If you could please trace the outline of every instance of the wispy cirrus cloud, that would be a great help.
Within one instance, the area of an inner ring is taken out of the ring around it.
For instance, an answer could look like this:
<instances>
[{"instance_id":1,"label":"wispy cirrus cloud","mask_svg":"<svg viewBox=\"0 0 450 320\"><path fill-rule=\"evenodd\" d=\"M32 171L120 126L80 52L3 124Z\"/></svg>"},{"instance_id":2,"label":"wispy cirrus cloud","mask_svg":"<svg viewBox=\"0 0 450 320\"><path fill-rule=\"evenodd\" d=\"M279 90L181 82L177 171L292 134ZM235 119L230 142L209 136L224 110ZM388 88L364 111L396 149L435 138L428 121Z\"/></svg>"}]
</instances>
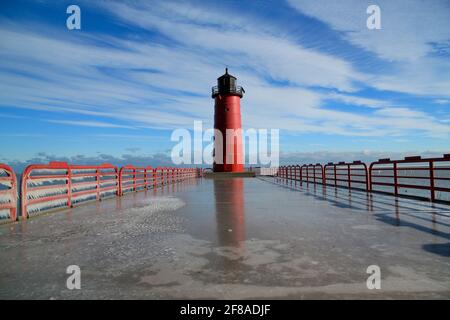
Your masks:
<instances>
[{"instance_id":1,"label":"wispy cirrus cloud","mask_svg":"<svg viewBox=\"0 0 450 320\"><path fill-rule=\"evenodd\" d=\"M341 32L344 37L353 44L375 53L385 60L414 61L435 52L438 44L447 44L450 39L450 22L448 18L450 10L450 5L448 1L434 1L430 2L418 0L402 0L398 1L380 0L375 1L363 0L343 0L338 2L329 0L308 1L300 0L287 0L290 5L304 14L321 20L335 30ZM382 29L374 31L366 28L366 21L368 17L365 10L372 4L379 5L381 12Z\"/></svg>"},{"instance_id":2,"label":"wispy cirrus cloud","mask_svg":"<svg viewBox=\"0 0 450 320\"><path fill-rule=\"evenodd\" d=\"M97 121L86 121L66 120L53 120L49 119L44 121L57 124L67 125L80 126L82 126L100 128L120 128L135 129L134 127L130 126L119 125L115 124Z\"/></svg>"},{"instance_id":3,"label":"wispy cirrus cloud","mask_svg":"<svg viewBox=\"0 0 450 320\"><path fill-rule=\"evenodd\" d=\"M335 93L331 93L323 99L328 99L334 101L340 101L344 103L349 105L366 107L370 108L374 108L389 107L392 103L388 101L384 100L375 99L371 98L367 98L359 96L344 94Z\"/></svg>"},{"instance_id":4,"label":"wispy cirrus cloud","mask_svg":"<svg viewBox=\"0 0 450 320\"><path fill-rule=\"evenodd\" d=\"M435 103L443 105L448 104L450 103L450 100L444 99L438 99L434 100Z\"/></svg>"},{"instance_id":5,"label":"wispy cirrus cloud","mask_svg":"<svg viewBox=\"0 0 450 320\"><path fill-rule=\"evenodd\" d=\"M356 46L373 53L381 59L389 63L389 68L384 73L371 76L369 80L372 86L382 90L387 90L414 94L450 97L450 51L448 50L450 41L450 3L446 1L438 1L404 0L398 1L380 0L375 2L363 0L345 0L337 2L326 0L311 1L295 0L288 0L289 4L303 14L316 18L341 34L343 38ZM368 15L364 14L368 6L374 4L379 5L381 12L382 30L370 30L365 27Z\"/></svg>"}]
</instances>

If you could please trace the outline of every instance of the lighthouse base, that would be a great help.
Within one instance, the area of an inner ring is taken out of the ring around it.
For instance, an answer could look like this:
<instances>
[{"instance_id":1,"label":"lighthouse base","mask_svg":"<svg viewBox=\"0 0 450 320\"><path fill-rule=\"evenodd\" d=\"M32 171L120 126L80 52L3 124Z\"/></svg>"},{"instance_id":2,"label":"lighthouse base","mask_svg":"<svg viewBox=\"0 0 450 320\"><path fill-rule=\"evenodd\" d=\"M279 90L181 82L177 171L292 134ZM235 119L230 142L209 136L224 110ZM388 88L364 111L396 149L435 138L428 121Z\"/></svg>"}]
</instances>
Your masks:
<instances>
[{"instance_id":1,"label":"lighthouse base","mask_svg":"<svg viewBox=\"0 0 450 320\"><path fill-rule=\"evenodd\" d=\"M205 178L217 179L238 178L251 178L256 177L255 172L251 172L247 171L248 172L205 172L204 175Z\"/></svg>"},{"instance_id":2,"label":"lighthouse base","mask_svg":"<svg viewBox=\"0 0 450 320\"><path fill-rule=\"evenodd\" d=\"M244 165L242 164L214 164L213 167L213 172L235 173L240 173L245 171L244 169Z\"/></svg>"}]
</instances>

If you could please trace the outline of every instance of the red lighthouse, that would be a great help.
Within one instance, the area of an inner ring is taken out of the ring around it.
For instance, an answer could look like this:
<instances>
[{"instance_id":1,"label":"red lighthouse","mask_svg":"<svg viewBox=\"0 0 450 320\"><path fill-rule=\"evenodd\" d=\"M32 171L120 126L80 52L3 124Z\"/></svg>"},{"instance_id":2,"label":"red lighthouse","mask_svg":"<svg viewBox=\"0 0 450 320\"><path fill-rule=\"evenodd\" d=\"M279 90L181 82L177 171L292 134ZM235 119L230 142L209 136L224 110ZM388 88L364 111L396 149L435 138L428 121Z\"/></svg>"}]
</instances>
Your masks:
<instances>
[{"instance_id":1,"label":"red lighthouse","mask_svg":"<svg viewBox=\"0 0 450 320\"><path fill-rule=\"evenodd\" d=\"M222 149L222 163L215 161L213 167L213 172L244 172L244 167L241 120L240 105L240 101L245 91L242 87L236 85L237 78L227 73L229 68L226 68L225 74L217 79L217 86L212 87L212 97L215 101L214 128L220 131L222 135L222 139L215 139L215 146L214 150L215 154L220 155L219 150Z\"/></svg>"}]
</instances>

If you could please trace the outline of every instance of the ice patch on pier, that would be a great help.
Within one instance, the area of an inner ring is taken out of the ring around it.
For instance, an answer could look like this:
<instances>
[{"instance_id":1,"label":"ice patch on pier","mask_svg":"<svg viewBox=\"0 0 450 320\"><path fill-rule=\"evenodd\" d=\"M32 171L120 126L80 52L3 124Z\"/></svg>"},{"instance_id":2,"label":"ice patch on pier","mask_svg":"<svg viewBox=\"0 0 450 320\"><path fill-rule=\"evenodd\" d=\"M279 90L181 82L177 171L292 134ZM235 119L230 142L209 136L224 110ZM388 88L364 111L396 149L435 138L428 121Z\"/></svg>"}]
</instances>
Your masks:
<instances>
[{"instance_id":1,"label":"ice patch on pier","mask_svg":"<svg viewBox=\"0 0 450 320\"><path fill-rule=\"evenodd\" d=\"M174 211L182 207L186 204L183 200L175 197L156 197L148 199L138 203L133 207L122 211L126 214L143 214L141 213L149 214L162 211Z\"/></svg>"}]
</instances>

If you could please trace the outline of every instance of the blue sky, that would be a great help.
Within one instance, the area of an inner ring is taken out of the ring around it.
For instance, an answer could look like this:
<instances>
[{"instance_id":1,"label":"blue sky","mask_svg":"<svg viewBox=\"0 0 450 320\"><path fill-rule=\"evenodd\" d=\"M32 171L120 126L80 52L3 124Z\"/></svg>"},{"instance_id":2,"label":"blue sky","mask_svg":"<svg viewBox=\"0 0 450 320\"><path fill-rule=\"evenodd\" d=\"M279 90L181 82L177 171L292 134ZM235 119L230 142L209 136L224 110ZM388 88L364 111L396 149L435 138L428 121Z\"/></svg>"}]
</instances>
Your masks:
<instances>
[{"instance_id":1,"label":"blue sky","mask_svg":"<svg viewBox=\"0 0 450 320\"><path fill-rule=\"evenodd\" d=\"M450 1L429 1L299 0L277 1L270 0L224 1L4 1L0 2L0 161L8 163L61 159L94 161L108 159L164 161L175 142L170 142L170 133L177 128L193 128L193 120L203 120L206 126L212 126L213 102L210 96L210 88L227 65L247 92L241 103L244 128L280 128L280 146L284 159L350 160L354 157L449 152L450 117ZM81 7L81 30L69 31L66 27L66 7L75 3ZM377 4L381 7L382 30L369 30L366 26L368 4Z\"/></svg>"}]
</instances>

